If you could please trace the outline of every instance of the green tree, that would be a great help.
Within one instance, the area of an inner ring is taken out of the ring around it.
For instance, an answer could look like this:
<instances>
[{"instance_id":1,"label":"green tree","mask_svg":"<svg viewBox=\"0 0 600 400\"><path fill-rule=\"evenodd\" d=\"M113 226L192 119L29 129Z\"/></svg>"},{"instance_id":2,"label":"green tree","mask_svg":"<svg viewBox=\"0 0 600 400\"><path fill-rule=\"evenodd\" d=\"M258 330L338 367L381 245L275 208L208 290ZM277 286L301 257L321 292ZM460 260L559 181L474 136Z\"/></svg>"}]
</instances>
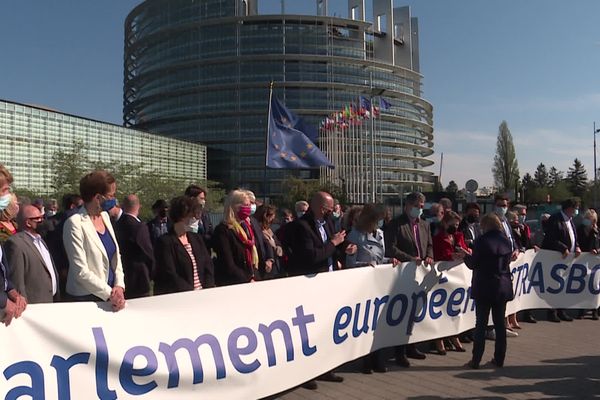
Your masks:
<instances>
[{"instance_id":1,"label":"green tree","mask_svg":"<svg viewBox=\"0 0 600 400\"><path fill-rule=\"evenodd\" d=\"M587 187L587 173L582 163L576 157L573 163L573 166L568 170L567 177L567 183L569 189L573 195L581 198L585 194Z\"/></svg>"},{"instance_id":2,"label":"green tree","mask_svg":"<svg viewBox=\"0 0 600 400\"><path fill-rule=\"evenodd\" d=\"M79 180L89 171L90 162L86 152L86 147L82 141L75 141L70 151L58 151L53 154L50 167L51 171L52 181L51 186L55 192L55 196L59 197L67 193L79 193Z\"/></svg>"},{"instance_id":3,"label":"green tree","mask_svg":"<svg viewBox=\"0 0 600 400\"><path fill-rule=\"evenodd\" d=\"M310 201L311 197L318 191L325 191L331 194L335 199L339 200L341 204L345 204L347 200L345 194L340 186L336 185L331 182L327 182L323 183L318 180L307 180L294 177L287 177L283 184L283 189L282 206L284 206L292 208L297 201L301 200Z\"/></svg>"},{"instance_id":4,"label":"green tree","mask_svg":"<svg viewBox=\"0 0 600 400\"><path fill-rule=\"evenodd\" d=\"M548 185L548 181L549 177L548 172L545 165L541 162L537 167L533 179L536 184L541 187L544 187Z\"/></svg>"},{"instance_id":5,"label":"green tree","mask_svg":"<svg viewBox=\"0 0 600 400\"><path fill-rule=\"evenodd\" d=\"M505 120L500 125L497 140L497 146L492 171L495 183L500 191L505 191L514 190L516 182L519 178L519 170L512 136Z\"/></svg>"},{"instance_id":6,"label":"green tree","mask_svg":"<svg viewBox=\"0 0 600 400\"><path fill-rule=\"evenodd\" d=\"M564 178L564 174L563 172L558 170L553 166L552 166L549 171L548 178L548 186L552 188L557 186L560 182L562 182Z\"/></svg>"},{"instance_id":7,"label":"green tree","mask_svg":"<svg viewBox=\"0 0 600 400\"><path fill-rule=\"evenodd\" d=\"M451 180L445 190L446 192L451 193L457 193L459 189L458 186L454 180Z\"/></svg>"}]
</instances>

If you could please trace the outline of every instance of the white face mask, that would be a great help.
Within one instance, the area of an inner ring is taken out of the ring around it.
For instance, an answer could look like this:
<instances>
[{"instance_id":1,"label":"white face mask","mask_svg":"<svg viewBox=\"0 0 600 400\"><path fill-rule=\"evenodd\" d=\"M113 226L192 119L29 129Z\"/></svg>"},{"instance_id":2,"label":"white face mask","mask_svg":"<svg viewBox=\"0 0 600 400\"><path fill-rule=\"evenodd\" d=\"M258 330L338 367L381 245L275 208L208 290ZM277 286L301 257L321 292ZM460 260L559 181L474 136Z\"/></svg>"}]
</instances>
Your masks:
<instances>
[{"instance_id":1,"label":"white face mask","mask_svg":"<svg viewBox=\"0 0 600 400\"><path fill-rule=\"evenodd\" d=\"M296 213L297 217L297 218L301 218L305 213L304 211L299 211Z\"/></svg>"},{"instance_id":2,"label":"white face mask","mask_svg":"<svg viewBox=\"0 0 600 400\"><path fill-rule=\"evenodd\" d=\"M7 194L3 196L0 196L0 211L4 211L8 206L10 203L12 197L10 193Z\"/></svg>"},{"instance_id":3,"label":"white face mask","mask_svg":"<svg viewBox=\"0 0 600 400\"><path fill-rule=\"evenodd\" d=\"M380 229L383 227L384 221L385 220L382 219L378 220L378 224L377 224Z\"/></svg>"},{"instance_id":4,"label":"white face mask","mask_svg":"<svg viewBox=\"0 0 600 400\"><path fill-rule=\"evenodd\" d=\"M198 233L199 227L199 220L193 217L189 219L187 224L186 225L186 231L192 232L194 233Z\"/></svg>"}]
</instances>

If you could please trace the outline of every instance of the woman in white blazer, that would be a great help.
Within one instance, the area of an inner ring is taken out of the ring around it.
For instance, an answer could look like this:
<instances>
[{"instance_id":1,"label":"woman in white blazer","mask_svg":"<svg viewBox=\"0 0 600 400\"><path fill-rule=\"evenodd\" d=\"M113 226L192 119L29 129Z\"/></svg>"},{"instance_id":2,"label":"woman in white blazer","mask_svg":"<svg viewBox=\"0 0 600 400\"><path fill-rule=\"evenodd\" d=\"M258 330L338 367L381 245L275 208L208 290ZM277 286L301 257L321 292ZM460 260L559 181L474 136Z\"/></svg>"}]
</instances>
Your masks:
<instances>
[{"instance_id":1,"label":"woman in white blazer","mask_svg":"<svg viewBox=\"0 0 600 400\"><path fill-rule=\"evenodd\" d=\"M95 171L81 178L80 185L80 192L84 205L79 212L70 217L65 223L63 234L64 245L69 261L69 269L67 279L66 291L74 300L85 301L110 301L114 311L118 311L125 307L124 288L124 275L117 241L107 212L115 206L116 183L114 177L105 171Z\"/></svg>"}]
</instances>

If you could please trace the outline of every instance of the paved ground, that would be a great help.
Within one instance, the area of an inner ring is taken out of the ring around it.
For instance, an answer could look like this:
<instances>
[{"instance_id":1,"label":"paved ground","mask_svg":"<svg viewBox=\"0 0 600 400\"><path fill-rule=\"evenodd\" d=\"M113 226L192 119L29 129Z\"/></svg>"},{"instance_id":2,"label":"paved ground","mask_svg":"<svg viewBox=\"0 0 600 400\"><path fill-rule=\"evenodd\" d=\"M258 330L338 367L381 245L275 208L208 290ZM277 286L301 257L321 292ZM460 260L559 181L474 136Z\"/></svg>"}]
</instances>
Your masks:
<instances>
[{"instance_id":1,"label":"paved ground","mask_svg":"<svg viewBox=\"0 0 600 400\"><path fill-rule=\"evenodd\" d=\"M521 323L520 337L508 338L508 350L504 368L496 370L487 365L478 370L467 369L463 366L470 358L471 344L466 344L467 353L449 352L445 357L429 353L426 360L411 360L411 368L405 369L389 364L390 371L384 374L365 375L361 373L356 362L342 366L336 372L346 379L342 384L319 382L319 388L315 391L299 388L280 396L281 400L380 399L439 400L444 399L584 399L600 398L600 321L584 320L556 323L540 321L536 324ZM489 361L493 353L493 342L487 340L483 361Z\"/></svg>"}]
</instances>

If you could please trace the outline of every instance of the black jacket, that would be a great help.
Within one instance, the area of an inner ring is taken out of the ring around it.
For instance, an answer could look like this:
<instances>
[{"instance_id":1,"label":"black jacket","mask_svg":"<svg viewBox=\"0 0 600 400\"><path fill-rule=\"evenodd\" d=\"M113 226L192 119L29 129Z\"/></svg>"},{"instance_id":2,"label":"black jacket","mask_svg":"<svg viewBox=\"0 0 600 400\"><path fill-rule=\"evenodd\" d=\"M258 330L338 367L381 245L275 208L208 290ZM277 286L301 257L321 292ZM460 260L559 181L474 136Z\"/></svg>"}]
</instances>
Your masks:
<instances>
[{"instance_id":1,"label":"black jacket","mask_svg":"<svg viewBox=\"0 0 600 400\"><path fill-rule=\"evenodd\" d=\"M180 241L175 232L171 230L168 234L164 235L159 238L155 247L156 267L156 272L154 290L154 294L162 294L189 291L194 290L193 269L192 261L184 246ZM191 245L194 256L197 266L198 277L203 288L215 287L214 274L214 269L212 261L205 245L199 235L188 232L186 236L188 241Z\"/></svg>"},{"instance_id":2,"label":"black jacket","mask_svg":"<svg viewBox=\"0 0 600 400\"><path fill-rule=\"evenodd\" d=\"M575 237L575 247L578 247L576 229L572 221L565 221L560 211L550 217L547 222L544 239L542 243L542 248L544 249L558 251L563 254L566 250L570 250L572 245L568 229L567 224L571 224Z\"/></svg>"},{"instance_id":3,"label":"black jacket","mask_svg":"<svg viewBox=\"0 0 600 400\"><path fill-rule=\"evenodd\" d=\"M512 246L503 231L496 230L492 230L485 233L474 241L472 255L466 255L464 260L467 267L473 270L471 289L471 297L476 300L491 302L506 301L513 299L513 292L510 265L512 254Z\"/></svg>"},{"instance_id":4,"label":"black jacket","mask_svg":"<svg viewBox=\"0 0 600 400\"><path fill-rule=\"evenodd\" d=\"M254 277L254 270L252 266L247 263L245 255L245 246L237 235L234 230L227 227L224 223L220 223L214 230L213 239L213 247L217 256L215 264L215 278L217 286L220 286L250 282Z\"/></svg>"},{"instance_id":5,"label":"black jacket","mask_svg":"<svg viewBox=\"0 0 600 400\"><path fill-rule=\"evenodd\" d=\"M115 231L121 254L126 289L125 294L126 298L134 298L148 295L150 291L150 281L153 274L154 266L154 260L153 247L150 238L149 232L145 224L130 215L124 213L115 224Z\"/></svg>"}]
</instances>

